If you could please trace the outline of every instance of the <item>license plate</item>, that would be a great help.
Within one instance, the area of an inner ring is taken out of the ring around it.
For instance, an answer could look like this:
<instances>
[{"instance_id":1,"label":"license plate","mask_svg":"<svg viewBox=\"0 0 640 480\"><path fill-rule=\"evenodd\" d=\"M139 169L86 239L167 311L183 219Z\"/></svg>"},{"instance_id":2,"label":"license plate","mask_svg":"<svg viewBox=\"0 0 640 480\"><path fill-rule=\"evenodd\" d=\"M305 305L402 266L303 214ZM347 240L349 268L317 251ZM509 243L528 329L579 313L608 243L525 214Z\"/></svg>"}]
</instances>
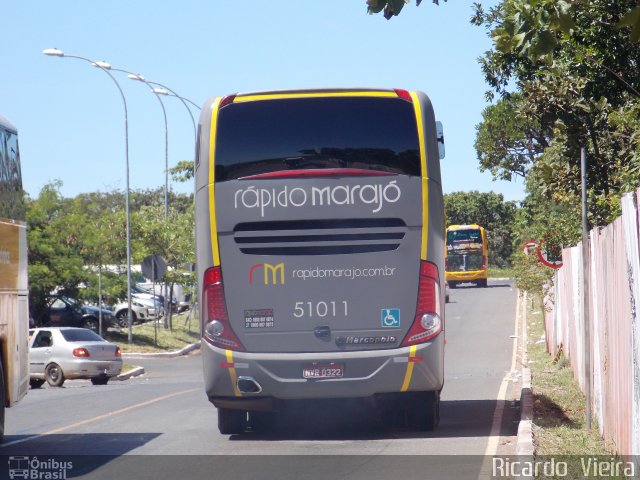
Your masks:
<instances>
[{"instance_id":1,"label":"license plate","mask_svg":"<svg viewBox=\"0 0 640 480\"><path fill-rule=\"evenodd\" d=\"M344 373L344 368L342 364L331 363L329 364L316 364L305 366L303 369L303 378L310 379L337 378L342 378Z\"/></svg>"}]
</instances>

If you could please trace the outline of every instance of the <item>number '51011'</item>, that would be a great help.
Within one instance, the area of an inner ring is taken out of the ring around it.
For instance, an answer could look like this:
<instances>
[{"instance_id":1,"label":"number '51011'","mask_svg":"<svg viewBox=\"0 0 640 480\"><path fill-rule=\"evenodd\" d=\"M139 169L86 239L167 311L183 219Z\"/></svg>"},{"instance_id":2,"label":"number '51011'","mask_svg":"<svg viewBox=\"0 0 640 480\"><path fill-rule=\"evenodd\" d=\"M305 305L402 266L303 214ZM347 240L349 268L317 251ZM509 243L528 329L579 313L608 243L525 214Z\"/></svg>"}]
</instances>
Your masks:
<instances>
[{"instance_id":1,"label":"number '51011'","mask_svg":"<svg viewBox=\"0 0 640 480\"><path fill-rule=\"evenodd\" d=\"M294 312L294 317L298 318L309 317L316 317L323 318L328 316L332 317L341 316L348 317L348 302L343 300L344 301L332 301L304 302L300 301L295 303Z\"/></svg>"}]
</instances>

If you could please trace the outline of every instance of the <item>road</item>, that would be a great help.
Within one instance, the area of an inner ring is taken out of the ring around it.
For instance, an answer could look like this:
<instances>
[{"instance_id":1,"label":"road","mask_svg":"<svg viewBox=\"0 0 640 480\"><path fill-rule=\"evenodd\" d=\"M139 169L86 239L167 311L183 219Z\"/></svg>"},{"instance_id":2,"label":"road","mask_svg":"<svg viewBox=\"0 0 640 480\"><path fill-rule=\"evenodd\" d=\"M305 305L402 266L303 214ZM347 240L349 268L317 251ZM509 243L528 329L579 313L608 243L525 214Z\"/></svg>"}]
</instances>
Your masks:
<instances>
[{"instance_id":1,"label":"road","mask_svg":"<svg viewBox=\"0 0 640 480\"><path fill-rule=\"evenodd\" d=\"M401 464L409 473L427 468L448 473L453 463L442 456L465 455L470 463L469 469L477 474L483 455L515 454L515 438L519 410L512 400L519 396L518 385L512 381L514 363L514 337L516 318L516 291L508 282L491 281L487 289L461 287L451 290L451 302L446 305L446 350L445 385L442 395L440 427L434 432L420 433L402 430L385 431L372 413L326 405L323 409L294 413L284 420L283 428L271 433L224 436L217 432L215 410L204 395L200 353L172 359L136 359L127 361L145 367L146 374L121 382L112 382L105 386L94 386L88 381L67 381L62 388L45 387L31 391L20 404L8 410L5 440L0 455L44 456L61 455L101 455L104 468L86 467L86 478L109 478L108 467L138 468L141 460L145 465L144 471L161 473L187 459L167 456L191 455L189 465L191 479L197 463L207 472L212 455L223 455L227 463L221 464L220 456L216 467L236 472L240 467L251 470L282 468L283 462L261 458L260 465L250 465L257 460L245 455L286 455L286 471L294 478L297 465L306 469L317 462L325 469L330 455L332 467L347 469L350 478L373 478L367 471L380 475L388 469L398 472L396 455L412 455ZM336 465L338 456L345 456L344 465ZM124 455L132 455L138 460L133 464ZM151 456L146 461L137 455ZM301 464L292 458L305 459Z\"/></svg>"}]
</instances>

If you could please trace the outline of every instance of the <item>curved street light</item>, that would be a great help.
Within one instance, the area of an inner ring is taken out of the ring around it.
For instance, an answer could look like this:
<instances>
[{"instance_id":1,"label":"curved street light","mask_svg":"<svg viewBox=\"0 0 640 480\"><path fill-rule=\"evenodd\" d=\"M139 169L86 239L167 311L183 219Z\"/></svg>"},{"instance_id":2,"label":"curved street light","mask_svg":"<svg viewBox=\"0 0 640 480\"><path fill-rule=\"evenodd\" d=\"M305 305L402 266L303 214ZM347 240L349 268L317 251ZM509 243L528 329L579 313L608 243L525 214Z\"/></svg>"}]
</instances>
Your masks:
<instances>
[{"instance_id":1,"label":"curved street light","mask_svg":"<svg viewBox=\"0 0 640 480\"><path fill-rule=\"evenodd\" d=\"M139 81L147 85L151 92L155 95L159 102L163 113L165 137L165 177L164 200L164 214L165 222L168 218L168 125L166 111L164 104L159 94L155 90L153 86L142 76L121 68L117 68L104 61L95 62L95 66L107 71L107 70L121 72L127 74L128 78L132 80Z\"/></svg>"},{"instance_id":2,"label":"curved street light","mask_svg":"<svg viewBox=\"0 0 640 480\"><path fill-rule=\"evenodd\" d=\"M128 342L132 343L132 321L131 282L131 238L130 225L131 221L130 202L129 156L128 139L128 117L126 100L122 89L120 85L113 75L108 71L109 69L104 67L105 62L97 62L83 56L66 54L61 50L53 48L43 50L43 54L49 56L65 58L73 58L85 61L94 66L99 68L109 76L115 84L119 91L123 102L125 118L125 153L126 175L126 190L125 194L126 222L127 276L127 291L128 313Z\"/></svg>"},{"instance_id":3,"label":"curved street light","mask_svg":"<svg viewBox=\"0 0 640 480\"><path fill-rule=\"evenodd\" d=\"M154 92L160 95L171 96L178 98L186 108L189 114L192 124L194 132L194 151L195 149L195 145L197 145L197 130L195 120L190 108L187 104L187 102L189 103L199 110L202 108L192 101L187 98L180 95L170 88L158 82L148 81L149 84L156 85L161 88L155 88ZM193 164L193 176L195 179L195 158Z\"/></svg>"}]
</instances>

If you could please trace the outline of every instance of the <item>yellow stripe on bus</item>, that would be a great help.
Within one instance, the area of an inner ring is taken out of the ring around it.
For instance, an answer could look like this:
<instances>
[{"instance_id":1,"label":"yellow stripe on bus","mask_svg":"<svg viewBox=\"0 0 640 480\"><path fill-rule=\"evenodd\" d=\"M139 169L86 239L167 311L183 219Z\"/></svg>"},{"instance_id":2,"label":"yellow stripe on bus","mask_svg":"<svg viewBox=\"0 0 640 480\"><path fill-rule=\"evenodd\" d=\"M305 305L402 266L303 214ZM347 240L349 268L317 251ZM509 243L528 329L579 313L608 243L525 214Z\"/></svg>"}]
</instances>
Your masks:
<instances>
[{"instance_id":1,"label":"yellow stripe on bus","mask_svg":"<svg viewBox=\"0 0 640 480\"><path fill-rule=\"evenodd\" d=\"M396 92L392 91L355 91L333 92L320 92L290 93L276 93L268 94L246 95L239 95L234 98L234 103L265 100L284 99L334 97L382 97L397 98L398 96Z\"/></svg>"},{"instance_id":2,"label":"yellow stripe on bus","mask_svg":"<svg viewBox=\"0 0 640 480\"><path fill-rule=\"evenodd\" d=\"M242 395L238 388L237 383L237 375L234 367L229 368L229 373L234 393L235 396L238 397ZM226 360L229 365L233 365L233 352L230 350L226 350Z\"/></svg>"},{"instance_id":3,"label":"yellow stripe on bus","mask_svg":"<svg viewBox=\"0 0 640 480\"><path fill-rule=\"evenodd\" d=\"M216 213L215 206L215 150L217 130L217 120L219 107L222 97L217 97L212 105L210 138L209 147L209 203L210 225L210 233L212 250L213 266L220 266L220 260L217 231Z\"/></svg>"},{"instance_id":4,"label":"yellow stripe on bus","mask_svg":"<svg viewBox=\"0 0 640 480\"><path fill-rule=\"evenodd\" d=\"M429 212L428 177L427 158L426 154L424 130L424 125L420 103L418 96L416 92L410 92L414 107L416 118L420 153L422 188L422 229L421 260L427 260L428 248Z\"/></svg>"},{"instance_id":5,"label":"yellow stripe on bus","mask_svg":"<svg viewBox=\"0 0 640 480\"><path fill-rule=\"evenodd\" d=\"M400 391L404 392L408 391L410 384L413 372L414 365L414 361L412 361L415 356L417 349L417 345L411 345L407 365L407 369L405 375L404 381Z\"/></svg>"}]
</instances>

